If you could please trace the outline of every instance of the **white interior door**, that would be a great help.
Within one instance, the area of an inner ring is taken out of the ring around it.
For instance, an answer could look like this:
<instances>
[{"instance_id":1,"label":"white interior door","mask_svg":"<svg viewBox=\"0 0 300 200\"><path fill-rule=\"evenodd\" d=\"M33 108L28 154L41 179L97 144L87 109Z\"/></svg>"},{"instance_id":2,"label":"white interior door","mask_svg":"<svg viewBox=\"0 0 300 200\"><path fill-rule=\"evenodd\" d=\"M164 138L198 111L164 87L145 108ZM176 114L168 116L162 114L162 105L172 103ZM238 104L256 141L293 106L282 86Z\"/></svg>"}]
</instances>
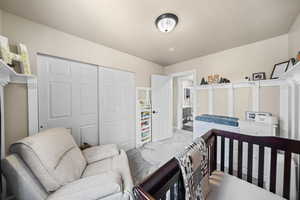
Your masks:
<instances>
[{"instance_id":1,"label":"white interior door","mask_svg":"<svg viewBox=\"0 0 300 200\"><path fill-rule=\"evenodd\" d=\"M135 77L133 73L127 72L106 68L99 68L99 118L100 140L100 144L109 144L111 143L118 144L120 148L127 150L135 147L135 81Z\"/></svg>"},{"instance_id":2,"label":"white interior door","mask_svg":"<svg viewBox=\"0 0 300 200\"><path fill-rule=\"evenodd\" d=\"M93 145L98 144L98 81L97 67L92 65L85 64L57 58L38 55L38 84L39 106L39 129L41 130L49 128L62 127L71 129L72 134L78 144L86 142Z\"/></svg>"},{"instance_id":3,"label":"white interior door","mask_svg":"<svg viewBox=\"0 0 300 200\"><path fill-rule=\"evenodd\" d=\"M152 75L151 78L152 100L152 108L153 112L152 119L152 139L153 141L157 141L169 138L173 136L172 125L172 78L167 76L157 75Z\"/></svg>"}]
</instances>

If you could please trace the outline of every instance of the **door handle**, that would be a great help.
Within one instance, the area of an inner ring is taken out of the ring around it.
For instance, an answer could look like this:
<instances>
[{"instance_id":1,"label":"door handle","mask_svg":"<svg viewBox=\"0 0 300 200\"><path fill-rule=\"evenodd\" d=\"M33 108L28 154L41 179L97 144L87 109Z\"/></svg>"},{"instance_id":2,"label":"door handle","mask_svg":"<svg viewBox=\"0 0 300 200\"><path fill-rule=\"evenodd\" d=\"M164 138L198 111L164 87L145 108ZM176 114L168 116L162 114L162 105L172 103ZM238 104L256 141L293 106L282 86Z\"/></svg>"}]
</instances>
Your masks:
<instances>
[{"instance_id":1,"label":"door handle","mask_svg":"<svg viewBox=\"0 0 300 200\"><path fill-rule=\"evenodd\" d=\"M154 114L159 113L157 111L153 110L152 113Z\"/></svg>"}]
</instances>

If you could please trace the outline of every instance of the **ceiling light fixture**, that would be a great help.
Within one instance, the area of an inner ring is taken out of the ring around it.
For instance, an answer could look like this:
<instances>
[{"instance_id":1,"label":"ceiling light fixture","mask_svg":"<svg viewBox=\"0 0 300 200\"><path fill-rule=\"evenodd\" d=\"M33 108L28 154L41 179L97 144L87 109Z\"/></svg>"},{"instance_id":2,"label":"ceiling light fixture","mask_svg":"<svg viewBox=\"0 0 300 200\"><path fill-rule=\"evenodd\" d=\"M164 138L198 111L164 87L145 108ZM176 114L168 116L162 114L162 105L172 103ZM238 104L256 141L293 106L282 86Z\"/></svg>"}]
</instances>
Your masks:
<instances>
[{"instance_id":1,"label":"ceiling light fixture","mask_svg":"<svg viewBox=\"0 0 300 200\"><path fill-rule=\"evenodd\" d=\"M166 32L164 33L170 32L175 28L178 22L178 17L174 14L170 13L166 13L161 15L156 19L155 23L157 27L161 32Z\"/></svg>"}]
</instances>

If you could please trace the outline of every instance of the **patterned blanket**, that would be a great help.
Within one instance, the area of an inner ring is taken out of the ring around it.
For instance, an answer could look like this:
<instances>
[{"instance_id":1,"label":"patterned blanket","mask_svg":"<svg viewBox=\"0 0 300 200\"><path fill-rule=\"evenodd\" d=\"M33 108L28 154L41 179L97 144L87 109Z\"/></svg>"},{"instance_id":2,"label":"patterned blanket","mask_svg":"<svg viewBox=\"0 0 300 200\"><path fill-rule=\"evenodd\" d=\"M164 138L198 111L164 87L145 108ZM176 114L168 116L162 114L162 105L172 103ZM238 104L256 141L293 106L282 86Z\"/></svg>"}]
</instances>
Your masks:
<instances>
[{"instance_id":1,"label":"patterned blanket","mask_svg":"<svg viewBox=\"0 0 300 200\"><path fill-rule=\"evenodd\" d=\"M209 176L208 167L208 154L206 144L204 140L200 137L194 140L192 144L191 144L182 152L175 157L177 159L181 169L185 190L185 200L204 200L206 197L209 190L209 184L208 180Z\"/></svg>"}]
</instances>

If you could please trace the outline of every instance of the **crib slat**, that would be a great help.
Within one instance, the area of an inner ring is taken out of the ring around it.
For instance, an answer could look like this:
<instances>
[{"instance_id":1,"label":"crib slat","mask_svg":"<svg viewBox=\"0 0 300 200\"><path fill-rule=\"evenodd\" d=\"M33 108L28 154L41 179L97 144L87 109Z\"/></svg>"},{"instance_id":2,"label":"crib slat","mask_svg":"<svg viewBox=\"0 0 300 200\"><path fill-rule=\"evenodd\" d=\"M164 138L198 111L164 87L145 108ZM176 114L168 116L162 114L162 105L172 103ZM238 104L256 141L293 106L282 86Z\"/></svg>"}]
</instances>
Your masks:
<instances>
[{"instance_id":1,"label":"crib slat","mask_svg":"<svg viewBox=\"0 0 300 200\"><path fill-rule=\"evenodd\" d=\"M253 163L253 145L252 143L248 143L248 153L247 168L247 181L250 183L252 183L252 179Z\"/></svg>"},{"instance_id":2,"label":"crib slat","mask_svg":"<svg viewBox=\"0 0 300 200\"><path fill-rule=\"evenodd\" d=\"M264 146L259 146L259 157L258 172L258 186L263 188L264 176Z\"/></svg>"},{"instance_id":3,"label":"crib slat","mask_svg":"<svg viewBox=\"0 0 300 200\"><path fill-rule=\"evenodd\" d=\"M221 171L225 172L224 171L225 165L225 137L223 136L221 136Z\"/></svg>"},{"instance_id":4,"label":"crib slat","mask_svg":"<svg viewBox=\"0 0 300 200\"><path fill-rule=\"evenodd\" d=\"M217 153L217 140L215 136L213 139L213 140L212 144L209 146L209 150L208 153L209 153L208 157L210 158L209 161L210 161L209 170L210 176L212 173L212 172L216 170L216 165L217 161L216 163L217 156L216 151Z\"/></svg>"},{"instance_id":5,"label":"crib slat","mask_svg":"<svg viewBox=\"0 0 300 200\"><path fill-rule=\"evenodd\" d=\"M238 169L237 174L238 178L242 178L242 169L243 153L243 143L242 141L238 141Z\"/></svg>"},{"instance_id":6,"label":"crib slat","mask_svg":"<svg viewBox=\"0 0 300 200\"><path fill-rule=\"evenodd\" d=\"M175 184L173 184L170 189L170 200L175 200Z\"/></svg>"},{"instance_id":7,"label":"crib slat","mask_svg":"<svg viewBox=\"0 0 300 200\"><path fill-rule=\"evenodd\" d=\"M277 149L273 148L272 147L271 154L271 159L270 163L271 161L270 168L270 191L274 193L276 193L276 182L277 166Z\"/></svg>"},{"instance_id":8,"label":"crib slat","mask_svg":"<svg viewBox=\"0 0 300 200\"><path fill-rule=\"evenodd\" d=\"M291 152L286 151L285 153L284 166L284 181L283 196L284 198L289 199L290 193L290 177L291 173L290 175L291 167Z\"/></svg>"},{"instance_id":9,"label":"crib slat","mask_svg":"<svg viewBox=\"0 0 300 200\"><path fill-rule=\"evenodd\" d=\"M214 136L214 144L213 148L214 150L213 151L214 155L213 156L214 158L212 167L213 171L217 170L217 136Z\"/></svg>"},{"instance_id":10,"label":"crib slat","mask_svg":"<svg viewBox=\"0 0 300 200\"><path fill-rule=\"evenodd\" d=\"M232 175L233 175L233 139L230 139L229 144L229 174Z\"/></svg>"},{"instance_id":11,"label":"crib slat","mask_svg":"<svg viewBox=\"0 0 300 200\"><path fill-rule=\"evenodd\" d=\"M177 196L178 194L177 199L184 199L185 195L184 192L183 179L181 178L179 178L177 184Z\"/></svg>"}]
</instances>

